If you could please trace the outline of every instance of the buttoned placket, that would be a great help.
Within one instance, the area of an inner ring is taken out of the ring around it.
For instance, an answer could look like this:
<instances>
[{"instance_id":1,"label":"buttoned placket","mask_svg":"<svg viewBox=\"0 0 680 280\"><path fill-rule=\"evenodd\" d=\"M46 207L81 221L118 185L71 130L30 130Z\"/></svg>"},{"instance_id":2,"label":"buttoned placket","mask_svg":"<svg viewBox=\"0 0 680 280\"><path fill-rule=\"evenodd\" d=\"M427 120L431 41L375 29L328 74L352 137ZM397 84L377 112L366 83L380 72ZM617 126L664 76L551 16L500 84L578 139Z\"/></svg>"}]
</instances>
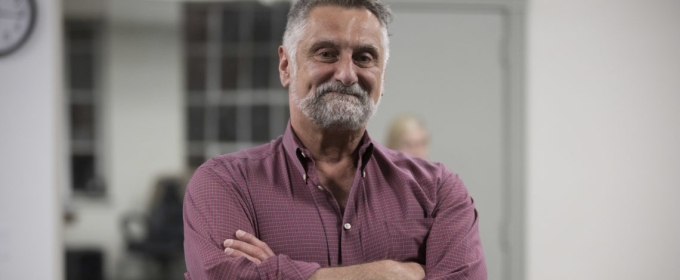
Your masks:
<instances>
[{"instance_id":1,"label":"buttoned placket","mask_svg":"<svg viewBox=\"0 0 680 280\"><path fill-rule=\"evenodd\" d=\"M366 147L360 150L360 157L357 166L357 171L355 174L355 179L347 201L341 227L341 255L343 264L359 263L363 258L363 246L360 242L361 228L362 223L360 219L361 213L356 213L357 210L362 211L363 207L355 207L361 203L364 190L368 185L366 179L368 175L366 171L366 167L370 158L370 154L365 154Z\"/></svg>"},{"instance_id":2,"label":"buttoned placket","mask_svg":"<svg viewBox=\"0 0 680 280\"><path fill-rule=\"evenodd\" d=\"M315 164L309 152L298 146L296 151L298 163L301 165L301 176L305 185L310 191L313 197L320 215L322 224L326 233L326 238L329 260L328 266L335 266L340 264L339 253L340 248L333 244L338 244L341 236L337 229L337 224L342 221L337 214L339 210L337 203L330 192L321 185L315 169Z\"/></svg>"},{"instance_id":3,"label":"buttoned placket","mask_svg":"<svg viewBox=\"0 0 680 280\"><path fill-rule=\"evenodd\" d=\"M322 200L329 203L325 205L317 205L317 207L325 208L329 206L334 210L335 216L339 226L338 231L338 238L340 238L339 256L336 254L340 259L337 260L338 264L342 262L353 261L362 256L361 245L357 242L358 238L358 231L357 224L354 224L356 215L354 204L357 203L357 197L361 192L361 188L365 187L367 174L365 170L366 163L363 156L360 157L353 185L348 198L344 213L341 212L337 201L329 190L322 185L316 172L314 160L302 148L298 148L299 154L298 158L304 170L303 179L306 185L311 188L313 192L320 192ZM331 230L328 226L324 221L324 226L327 230ZM359 152L363 155L364 149ZM350 244L344 246L342 244ZM334 252L330 252L332 256Z\"/></svg>"}]
</instances>

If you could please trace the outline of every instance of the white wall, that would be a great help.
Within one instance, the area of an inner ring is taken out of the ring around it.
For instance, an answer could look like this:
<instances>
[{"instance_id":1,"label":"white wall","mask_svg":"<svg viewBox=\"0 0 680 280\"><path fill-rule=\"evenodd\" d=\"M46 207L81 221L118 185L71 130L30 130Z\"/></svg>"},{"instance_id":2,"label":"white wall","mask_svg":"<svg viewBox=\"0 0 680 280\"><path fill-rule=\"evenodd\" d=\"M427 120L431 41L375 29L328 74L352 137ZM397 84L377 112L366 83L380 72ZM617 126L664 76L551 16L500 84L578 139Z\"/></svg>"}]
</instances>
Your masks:
<instances>
[{"instance_id":1,"label":"white wall","mask_svg":"<svg viewBox=\"0 0 680 280\"><path fill-rule=\"evenodd\" d=\"M156 181L160 176L180 174L183 170L185 151L183 71L180 26L180 3L117 0L108 2L106 7L107 25L104 37L104 73L102 78L104 94L102 105L105 177L108 194L105 200L90 200L81 198L76 200L76 223L65 228L65 244L70 248L99 248L105 251L105 273L108 279L113 279L120 271L122 263L128 256L124 255L124 242L120 226L123 215L132 211L147 212Z\"/></svg>"},{"instance_id":2,"label":"white wall","mask_svg":"<svg viewBox=\"0 0 680 280\"><path fill-rule=\"evenodd\" d=\"M535 0L530 2L528 29L527 134L528 165L527 170L528 189L527 202L528 279L680 279L680 161L680 2L676 0L635 1L609 0L579 1Z\"/></svg>"},{"instance_id":3,"label":"white wall","mask_svg":"<svg viewBox=\"0 0 680 280\"><path fill-rule=\"evenodd\" d=\"M22 48L9 56L0 58L0 267L0 279L22 279L31 280L62 279L62 251L60 231L61 223L61 206L59 202L60 172L59 166L63 165L60 150L63 135L62 108L63 97L61 69L61 9L59 1L37 0L38 18L32 35Z\"/></svg>"}]
</instances>

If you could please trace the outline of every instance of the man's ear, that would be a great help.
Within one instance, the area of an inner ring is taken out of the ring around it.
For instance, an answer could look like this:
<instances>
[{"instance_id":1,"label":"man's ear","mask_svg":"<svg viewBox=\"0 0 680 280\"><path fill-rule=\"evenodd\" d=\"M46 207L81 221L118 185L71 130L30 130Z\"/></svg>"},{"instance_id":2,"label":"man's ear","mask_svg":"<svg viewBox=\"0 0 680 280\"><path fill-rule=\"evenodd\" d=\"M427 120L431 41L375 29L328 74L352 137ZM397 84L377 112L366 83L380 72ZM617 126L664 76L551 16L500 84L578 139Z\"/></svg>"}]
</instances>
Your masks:
<instances>
[{"instance_id":1,"label":"man's ear","mask_svg":"<svg viewBox=\"0 0 680 280\"><path fill-rule=\"evenodd\" d=\"M288 55L287 51L285 50L283 46L279 46L278 50L279 58L279 68L278 66L280 76L280 80L283 87L287 88L290 84L291 73L289 56Z\"/></svg>"}]
</instances>

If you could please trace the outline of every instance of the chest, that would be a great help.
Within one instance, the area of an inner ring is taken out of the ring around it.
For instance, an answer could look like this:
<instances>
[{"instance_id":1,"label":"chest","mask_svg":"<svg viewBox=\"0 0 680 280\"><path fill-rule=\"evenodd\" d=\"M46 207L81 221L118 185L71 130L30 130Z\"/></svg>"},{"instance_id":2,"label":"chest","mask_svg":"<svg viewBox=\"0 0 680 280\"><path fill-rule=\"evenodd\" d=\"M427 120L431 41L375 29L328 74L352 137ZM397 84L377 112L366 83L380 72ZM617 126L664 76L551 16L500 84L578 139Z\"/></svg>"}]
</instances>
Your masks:
<instances>
[{"instance_id":1,"label":"chest","mask_svg":"<svg viewBox=\"0 0 680 280\"><path fill-rule=\"evenodd\" d=\"M335 200L338 206L343 214L352 188L355 184L354 174L345 174L338 176L334 176L331 174L326 174L322 172L318 173L319 178L320 186L329 192Z\"/></svg>"},{"instance_id":2,"label":"chest","mask_svg":"<svg viewBox=\"0 0 680 280\"><path fill-rule=\"evenodd\" d=\"M348 265L385 259L424 262L427 239L433 219L428 216L433 206L417 198L421 195L415 192L420 186L405 184L398 186L392 186L385 181L358 175L358 181L343 181L340 186L349 182L350 189L338 188L342 193L334 193L324 185L322 178L312 178L305 181L293 179L281 182L271 182L274 186L259 186L263 188L272 188L277 191L268 191L266 196L254 194L253 206L257 217L256 222L259 236L276 254L285 254L296 260L316 262L324 266ZM339 197L344 200L342 204L345 211L339 213L333 204L341 204Z\"/></svg>"}]
</instances>

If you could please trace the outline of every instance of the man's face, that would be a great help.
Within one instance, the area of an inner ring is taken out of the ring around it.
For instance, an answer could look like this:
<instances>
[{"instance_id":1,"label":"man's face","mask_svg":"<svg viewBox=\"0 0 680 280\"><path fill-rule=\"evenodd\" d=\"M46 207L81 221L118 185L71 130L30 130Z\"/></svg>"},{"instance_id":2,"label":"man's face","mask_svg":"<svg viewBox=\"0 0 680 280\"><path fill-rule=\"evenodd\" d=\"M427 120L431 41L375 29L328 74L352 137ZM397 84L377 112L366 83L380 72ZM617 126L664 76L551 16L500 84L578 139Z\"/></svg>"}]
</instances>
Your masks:
<instances>
[{"instance_id":1,"label":"man's face","mask_svg":"<svg viewBox=\"0 0 680 280\"><path fill-rule=\"evenodd\" d=\"M351 9L333 6L320 6L312 9L307 20L305 31L297 45L296 63L289 63L288 56L280 51L281 59L280 67L282 84L289 87L292 117L303 116L322 128L356 130L366 125L369 118L374 114L383 91L385 48L382 39L382 28L378 19L366 9Z\"/></svg>"}]
</instances>

